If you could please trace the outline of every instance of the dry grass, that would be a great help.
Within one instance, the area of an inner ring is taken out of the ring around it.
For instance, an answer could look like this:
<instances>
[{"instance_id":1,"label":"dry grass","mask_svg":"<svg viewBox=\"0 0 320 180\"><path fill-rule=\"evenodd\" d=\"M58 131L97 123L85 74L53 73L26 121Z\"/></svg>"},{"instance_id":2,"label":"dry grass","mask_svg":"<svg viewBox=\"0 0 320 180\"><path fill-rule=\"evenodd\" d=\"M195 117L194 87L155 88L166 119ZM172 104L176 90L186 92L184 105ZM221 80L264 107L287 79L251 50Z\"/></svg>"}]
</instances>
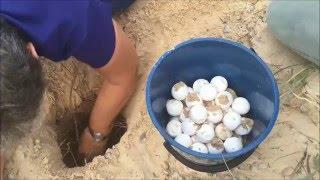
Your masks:
<instances>
[{"instance_id":1,"label":"dry grass","mask_svg":"<svg viewBox=\"0 0 320 180\"><path fill-rule=\"evenodd\" d=\"M319 99L317 99L303 91L303 88L307 85L307 81L311 74L316 72L319 73L319 67L315 65L310 63L311 64L298 64L292 65L285 67L277 67L278 71L277 69L274 74L278 81L278 83L280 90L280 98L283 105L294 98L298 99L307 103L315 107L319 110L320 108ZM280 78L282 73L288 73L289 70L289 78L285 79Z\"/></svg>"}]
</instances>

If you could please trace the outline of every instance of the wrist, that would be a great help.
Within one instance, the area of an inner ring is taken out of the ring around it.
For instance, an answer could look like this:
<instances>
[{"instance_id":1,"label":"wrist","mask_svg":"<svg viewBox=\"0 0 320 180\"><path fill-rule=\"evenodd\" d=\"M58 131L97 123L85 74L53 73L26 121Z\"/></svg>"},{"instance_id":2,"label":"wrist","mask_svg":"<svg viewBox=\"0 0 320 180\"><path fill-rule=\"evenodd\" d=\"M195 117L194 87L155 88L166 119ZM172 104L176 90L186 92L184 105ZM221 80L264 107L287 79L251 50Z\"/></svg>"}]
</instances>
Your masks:
<instances>
[{"instance_id":1,"label":"wrist","mask_svg":"<svg viewBox=\"0 0 320 180\"><path fill-rule=\"evenodd\" d=\"M91 128L89 124L88 127L86 129L87 131L90 135L96 142L100 142L105 141L109 137L107 133L103 133L98 131Z\"/></svg>"}]
</instances>

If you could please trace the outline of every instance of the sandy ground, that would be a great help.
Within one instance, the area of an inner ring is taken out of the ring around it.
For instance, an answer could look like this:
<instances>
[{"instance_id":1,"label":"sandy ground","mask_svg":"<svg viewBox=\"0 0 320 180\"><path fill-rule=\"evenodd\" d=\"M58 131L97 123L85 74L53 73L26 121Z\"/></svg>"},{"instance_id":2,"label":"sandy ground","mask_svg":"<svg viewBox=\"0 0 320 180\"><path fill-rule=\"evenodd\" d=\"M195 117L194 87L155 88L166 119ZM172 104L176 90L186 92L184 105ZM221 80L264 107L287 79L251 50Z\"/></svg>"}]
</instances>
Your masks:
<instances>
[{"instance_id":1,"label":"sandy ground","mask_svg":"<svg viewBox=\"0 0 320 180\"><path fill-rule=\"evenodd\" d=\"M169 0L137 0L137 2L125 12L116 18L135 43L140 59L139 84L135 95L122 114L128 119L128 130L117 145L107 150L105 155L97 157L83 167L67 168L62 160L64 155L71 157L71 153L65 150L66 154L61 153L59 146L66 145L63 141L67 130L74 127L74 117L84 117L88 115L100 84L98 75L91 69L84 65L73 60L58 64L47 61L43 62L46 74L47 84L47 91L38 117L33 121L32 128L27 131L22 126L19 131L26 133L23 137L7 138L17 146L12 145L12 156L8 159L6 170L9 179L139 179L229 179L233 177L237 179L280 179L298 177L303 177L315 171L313 159L319 151L319 117L318 110L300 100L283 101L277 123L271 133L248 160L230 172L225 172L214 174L196 172L184 166L170 155L162 145L163 140L152 124L146 111L145 98L145 82L149 71L157 59L166 51L182 41L195 37L222 37L241 42L254 48L275 72L277 68L307 62L282 45L272 36L265 23L265 13L269 2L252 0L247 1ZM279 83L292 75L293 69L279 73L276 77ZM319 76L315 76L311 90L319 86Z\"/></svg>"}]
</instances>

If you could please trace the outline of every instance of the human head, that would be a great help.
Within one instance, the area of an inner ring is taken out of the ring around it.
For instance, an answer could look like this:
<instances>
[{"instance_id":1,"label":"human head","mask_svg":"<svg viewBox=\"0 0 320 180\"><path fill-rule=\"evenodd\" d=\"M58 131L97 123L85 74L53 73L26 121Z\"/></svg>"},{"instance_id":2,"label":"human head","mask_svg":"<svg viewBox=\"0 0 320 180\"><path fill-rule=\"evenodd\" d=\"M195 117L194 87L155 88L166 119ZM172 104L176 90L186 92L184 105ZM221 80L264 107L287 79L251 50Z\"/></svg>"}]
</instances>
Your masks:
<instances>
[{"instance_id":1,"label":"human head","mask_svg":"<svg viewBox=\"0 0 320 180\"><path fill-rule=\"evenodd\" d=\"M42 70L39 61L33 58L26 48L27 42L24 36L15 28L7 23L2 19L0 19L0 113L1 127L15 123L23 122L34 118L37 112L42 97L44 86L42 75Z\"/></svg>"}]
</instances>

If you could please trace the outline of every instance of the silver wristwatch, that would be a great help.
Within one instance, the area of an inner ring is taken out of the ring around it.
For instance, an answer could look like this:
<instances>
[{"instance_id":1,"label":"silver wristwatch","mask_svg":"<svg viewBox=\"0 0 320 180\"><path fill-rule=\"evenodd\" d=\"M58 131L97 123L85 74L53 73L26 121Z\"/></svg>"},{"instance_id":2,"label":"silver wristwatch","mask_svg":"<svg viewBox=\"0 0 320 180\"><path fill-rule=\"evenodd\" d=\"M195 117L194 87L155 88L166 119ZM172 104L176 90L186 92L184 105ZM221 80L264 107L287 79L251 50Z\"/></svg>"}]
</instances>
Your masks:
<instances>
[{"instance_id":1,"label":"silver wristwatch","mask_svg":"<svg viewBox=\"0 0 320 180\"><path fill-rule=\"evenodd\" d=\"M96 142L100 142L106 140L108 137L108 135L104 136L101 134L103 133L95 132L88 126L88 128L89 132L92 137Z\"/></svg>"}]
</instances>

